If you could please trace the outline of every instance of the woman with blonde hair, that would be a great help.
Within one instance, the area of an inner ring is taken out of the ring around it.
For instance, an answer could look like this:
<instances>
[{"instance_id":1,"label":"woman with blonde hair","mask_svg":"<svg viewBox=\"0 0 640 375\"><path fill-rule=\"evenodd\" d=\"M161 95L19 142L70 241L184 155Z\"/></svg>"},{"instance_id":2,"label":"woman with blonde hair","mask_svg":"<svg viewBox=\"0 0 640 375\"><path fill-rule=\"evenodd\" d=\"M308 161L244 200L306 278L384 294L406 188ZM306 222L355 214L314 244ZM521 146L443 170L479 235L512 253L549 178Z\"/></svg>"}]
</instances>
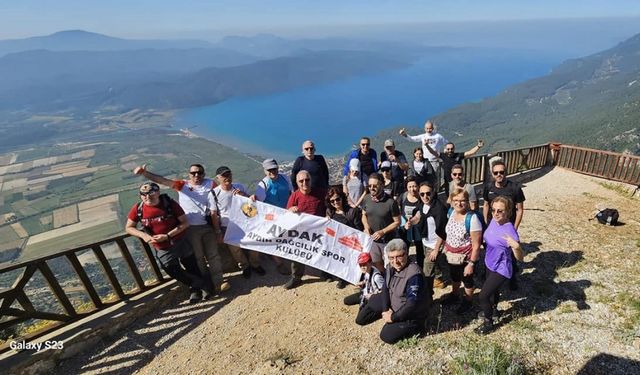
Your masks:
<instances>
[{"instance_id":1,"label":"woman with blonde hair","mask_svg":"<svg viewBox=\"0 0 640 375\"><path fill-rule=\"evenodd\" d=\"M445 256L449 265L452 282L452 293L443 300L443 304L457 303L461 281L464 285L464 297L456 311L457 314L462 314L471 309L474 290L474 267L480 256L480 247L482 239L482 225L479 219L469 207L469 195L467 191L461 188L457 188L448 196L453 208L446 226Z\"/></svg>"},{"instance_id":2,"label":"woman with blonde hair","mask_svg":"<svg viewBox=\"0 0 640 375\"><path fill-rule=\"evenodd\" d=\"M498 196L492 200L491 205L492 219L484 234L484 239L486 246L485 264L486 268L486 278L479 296L479 302L483 311L484 319L482 326L476 331L482 335L493 331L493 316L499 300L500 289L505 282L511 279L513 275L512 266L512 256L521 261L524 255L519 242L519 237L514 225L509 219L513 211L513 202L504 196Z\"/></svg>"}]
</instances>

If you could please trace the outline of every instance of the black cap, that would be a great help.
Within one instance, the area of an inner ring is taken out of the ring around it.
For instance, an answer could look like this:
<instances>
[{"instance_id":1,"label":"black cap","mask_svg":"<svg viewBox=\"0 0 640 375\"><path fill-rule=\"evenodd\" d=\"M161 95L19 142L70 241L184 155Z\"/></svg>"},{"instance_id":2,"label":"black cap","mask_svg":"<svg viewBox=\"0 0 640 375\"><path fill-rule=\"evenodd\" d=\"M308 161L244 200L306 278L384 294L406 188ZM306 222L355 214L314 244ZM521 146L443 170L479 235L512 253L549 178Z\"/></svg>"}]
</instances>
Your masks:
<instances>
[{"instance_id":1,"label":"black cap","mask_svg":"<svg viewBox=\"0 0 640 375\"><path fill-rule=\"evenodd\" d=\"M216 175L221 175L227 172L231 172L230 168L226 166L219 166L216 171Z\"/></svg>"}]
</instances>

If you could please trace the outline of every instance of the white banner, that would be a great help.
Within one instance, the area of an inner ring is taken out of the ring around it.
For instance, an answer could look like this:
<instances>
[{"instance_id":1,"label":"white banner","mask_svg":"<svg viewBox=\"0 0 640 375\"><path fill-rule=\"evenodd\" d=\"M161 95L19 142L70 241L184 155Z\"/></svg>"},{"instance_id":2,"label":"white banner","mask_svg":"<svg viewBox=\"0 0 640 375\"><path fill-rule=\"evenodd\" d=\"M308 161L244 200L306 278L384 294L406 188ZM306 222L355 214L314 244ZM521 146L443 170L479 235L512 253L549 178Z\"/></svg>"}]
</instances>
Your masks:
<instances>
[{"instance_id":1,"label":"white banner","mask_svg":"<svg viewBox=\"0 0 640 375\"><path fill-rule=\"evenodd\" d=\"M371 237L360 231L326 218L305 214L297 214L275 206L238 196L234 196L230 213L230 220L223 242L251 250L254 250L295 261L329 273L354 284L359 281L360 271L357 262L358 255L362 252L369 252L372 241Z\"/></svg>"}]
</instances>

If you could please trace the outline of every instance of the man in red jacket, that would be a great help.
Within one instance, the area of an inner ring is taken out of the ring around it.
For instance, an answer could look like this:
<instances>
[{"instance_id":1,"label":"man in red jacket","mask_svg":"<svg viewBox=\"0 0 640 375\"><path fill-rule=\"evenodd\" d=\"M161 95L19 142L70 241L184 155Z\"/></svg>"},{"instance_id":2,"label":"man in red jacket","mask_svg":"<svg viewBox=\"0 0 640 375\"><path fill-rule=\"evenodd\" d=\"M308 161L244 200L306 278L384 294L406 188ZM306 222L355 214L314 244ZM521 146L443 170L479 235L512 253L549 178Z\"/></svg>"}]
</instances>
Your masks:
<instances>
[{"instance_id":1,"label":"man in red jacket","mask_svg":"<svg viewBox=\"0 0 640 375\"><path fill-rule=\"evenodd\" d=\"M167 274L191 288L190 302L194 303L200 300L201 290L204 294L206 300L216 294L211 282L208 277L203 277L197 265L196 259L190 246L185 236L185 230L188 226L186 215L178 203L165 194L161 194L158 184L147 182L140 186L139 191L141 202L134 204L129 213L125 229L127 233L140 238L154 247L156 257ZM143 231L137 228L138 223L142 223Z\"/></svg>"}]
</instances>

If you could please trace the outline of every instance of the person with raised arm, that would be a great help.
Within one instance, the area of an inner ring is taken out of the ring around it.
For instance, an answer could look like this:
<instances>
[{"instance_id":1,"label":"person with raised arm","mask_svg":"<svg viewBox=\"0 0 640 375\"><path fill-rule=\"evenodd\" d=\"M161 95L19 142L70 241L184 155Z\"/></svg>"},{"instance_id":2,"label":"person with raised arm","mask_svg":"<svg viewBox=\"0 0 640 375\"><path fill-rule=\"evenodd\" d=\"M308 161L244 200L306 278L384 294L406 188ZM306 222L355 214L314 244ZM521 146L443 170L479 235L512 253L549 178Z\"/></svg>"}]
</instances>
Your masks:
<instances>
[{"instance_id":1,"label":"person with raised arm","mask_svg":"<svg viewBox=\"0 0 640 375\"><path fill-rule=\"evenodd\" d=\"M194 163L189 166L188 172L189 178L173 180L153 173L149 171L146 164L134 168L133 173L137 175L141 175L154 182L171 188L178 192L178 201L185 213L189 226L186 232L186 236L195 254L199 269L203 275L209 275L218 291L225 291L230 289L230 284L223 277L221 260L216 239L221 233L215 233L214 228L218 219L212 207L216 207L212 190L216 185L214 181L205 177L205 168L200 164Z\"/></svg>"}]
</instances>

